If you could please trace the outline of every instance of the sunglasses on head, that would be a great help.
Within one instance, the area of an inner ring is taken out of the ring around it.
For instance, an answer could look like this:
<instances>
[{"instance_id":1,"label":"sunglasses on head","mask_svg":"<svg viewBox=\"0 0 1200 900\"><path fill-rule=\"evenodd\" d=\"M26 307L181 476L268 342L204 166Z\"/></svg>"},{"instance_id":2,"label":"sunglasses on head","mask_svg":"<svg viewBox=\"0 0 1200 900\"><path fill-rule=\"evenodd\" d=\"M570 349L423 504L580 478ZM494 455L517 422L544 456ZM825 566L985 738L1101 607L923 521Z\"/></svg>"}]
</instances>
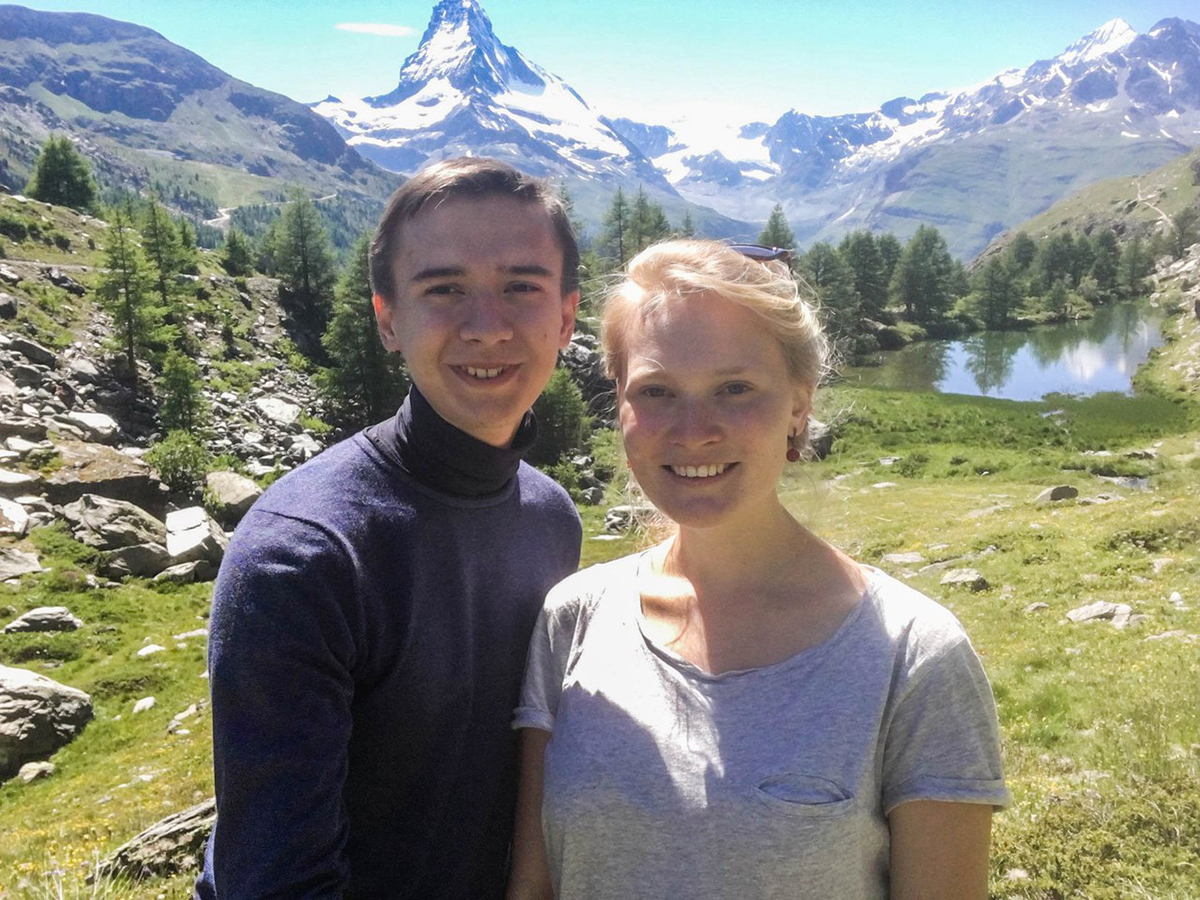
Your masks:
<instances>
[{"instance_id":1,"label":"sunglasses on head","mask_svg":"<svg viewBox=\"0 0 1200 900\"><path fill-rule=\"evenodd\" d=\"M743 243L731 243L730 248L751 259L762 262L778 261L789 262L794 258L794 252L788 248L769 247L757 244Z\"/></svg>"}]
</instances>

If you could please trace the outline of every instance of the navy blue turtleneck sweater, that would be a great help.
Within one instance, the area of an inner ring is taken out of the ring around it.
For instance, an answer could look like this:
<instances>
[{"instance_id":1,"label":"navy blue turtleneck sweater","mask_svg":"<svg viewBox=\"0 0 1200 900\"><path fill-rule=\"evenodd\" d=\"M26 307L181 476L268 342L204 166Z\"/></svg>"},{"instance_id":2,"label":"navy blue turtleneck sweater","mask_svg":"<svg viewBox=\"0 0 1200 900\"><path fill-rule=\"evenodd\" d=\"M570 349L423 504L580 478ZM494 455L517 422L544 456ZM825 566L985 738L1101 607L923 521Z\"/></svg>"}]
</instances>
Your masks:
<instances>
[{"instance_id":1,"label":"navy blue turtleneck sweater","mask_svg":"<svg viewBox=\"0 0 1200 900\"><path fill-rule=\"evenodd\" d=\"M443 421L414 388L396 416L331 448L269 488L239 526L223 563L214 596L209 647L218 819L196 890L199 898L446 898L484 900L503 896L516 781L515 738L508 724L517 701L528 638L546 590L577 567L581 529L575 509L561 488L520 460L533 438L532 419L526 419L511 449L490 448Z\"/></svg>"}]
</instances>

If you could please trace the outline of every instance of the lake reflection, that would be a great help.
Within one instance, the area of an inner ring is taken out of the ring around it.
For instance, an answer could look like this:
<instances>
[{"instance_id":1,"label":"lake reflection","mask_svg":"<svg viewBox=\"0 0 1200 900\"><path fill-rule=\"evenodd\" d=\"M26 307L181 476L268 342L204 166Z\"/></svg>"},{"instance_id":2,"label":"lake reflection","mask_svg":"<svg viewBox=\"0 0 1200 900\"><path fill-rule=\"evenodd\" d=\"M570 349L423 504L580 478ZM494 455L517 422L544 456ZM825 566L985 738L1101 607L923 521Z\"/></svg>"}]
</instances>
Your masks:
<instances>
[{"instance_id":1,"label":"lake reflection","mask_svg":"<svg viewBox=\"0 0 1200 900\"><path fill-rule=\"evenodd\" d=\"M882 365L875 367L846 367L843 372L845 382L893 389L981 395L1012 400L1036 400L1049 393L1086 394L1113 392L1130 393L1132 377L1151 349L1162 344L1161 327L1164 316L1160 310L1134 304L1116 304L1098 308L1093 319L1023 331L983 332L960 340L919 342L897 351L881 353Z\"/></svg>"}]
</instances>

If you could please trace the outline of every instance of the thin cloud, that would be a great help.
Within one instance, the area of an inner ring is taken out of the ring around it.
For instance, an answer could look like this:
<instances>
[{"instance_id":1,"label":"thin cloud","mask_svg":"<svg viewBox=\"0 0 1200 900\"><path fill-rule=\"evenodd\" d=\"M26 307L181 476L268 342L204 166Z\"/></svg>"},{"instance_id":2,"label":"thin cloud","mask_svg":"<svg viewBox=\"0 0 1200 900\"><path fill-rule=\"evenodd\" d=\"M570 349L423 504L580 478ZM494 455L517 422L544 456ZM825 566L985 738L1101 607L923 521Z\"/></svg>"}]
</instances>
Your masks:
<instances>
[{"instance_id":1,"label":"thin cloud","mask_svg":"<svg viewBox=\"0 0 1200 900\"><path fill-rule=\"evenodd\" d=\"M414 35L414 29L408 26L380 23L340 23L335 25L336 29L353 32L392 37L401 37Z\"/></svg>"}]
</instances>

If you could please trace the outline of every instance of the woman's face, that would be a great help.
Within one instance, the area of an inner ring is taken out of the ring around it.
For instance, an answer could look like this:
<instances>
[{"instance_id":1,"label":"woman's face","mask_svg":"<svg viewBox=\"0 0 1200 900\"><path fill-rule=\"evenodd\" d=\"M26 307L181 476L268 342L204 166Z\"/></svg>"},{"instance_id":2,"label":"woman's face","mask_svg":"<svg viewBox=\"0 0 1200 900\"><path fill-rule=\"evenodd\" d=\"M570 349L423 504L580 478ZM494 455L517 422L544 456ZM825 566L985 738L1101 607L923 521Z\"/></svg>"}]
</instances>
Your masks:
<instances>
[{"instance_id":1,"label":"woman's face","mask_svg":"<svg viewBox=\"0 0 1200 900\"><path fill-rule=\"evenodd\" d=\"M633 322L629 330L625 374L618 386L618 415L630 466L651 502L682 527L711 527L767 513L775 501L776 486L785 463L788 435L802 428L810 406L811 388L796 383L789 373L781 346L753 313L712 293L671 299L642 322Z\"/></svg>"}]
</instances>

